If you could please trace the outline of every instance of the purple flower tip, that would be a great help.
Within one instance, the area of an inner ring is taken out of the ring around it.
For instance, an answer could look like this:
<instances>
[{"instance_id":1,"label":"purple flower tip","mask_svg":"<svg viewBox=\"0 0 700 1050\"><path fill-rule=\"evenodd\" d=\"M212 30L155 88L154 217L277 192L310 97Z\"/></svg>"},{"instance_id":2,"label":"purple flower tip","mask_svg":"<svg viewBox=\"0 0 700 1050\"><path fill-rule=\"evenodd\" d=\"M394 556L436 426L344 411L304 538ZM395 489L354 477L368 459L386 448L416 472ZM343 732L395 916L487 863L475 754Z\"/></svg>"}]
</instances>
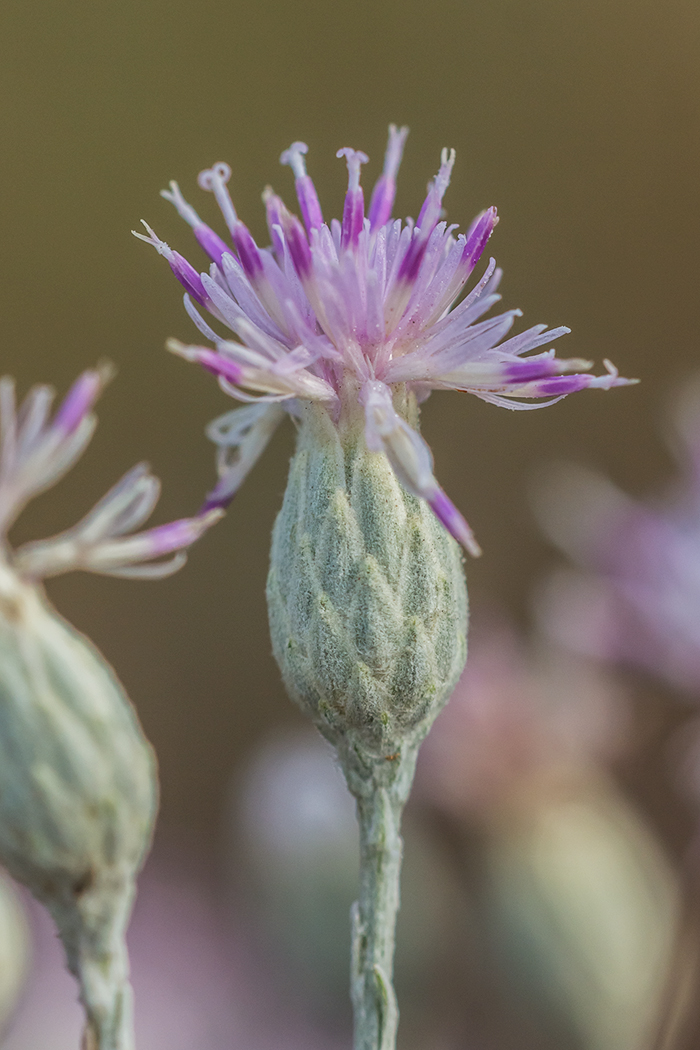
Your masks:
<instances>
[{"instance_id":1,"label":"purple flower tip","mask_svg":"<svg viewBox=\"0 0 700 1050\"><path fill-rule=\"evenodd\" d=\"M109 362L103 362L95 369L84 372L71 387L57 411L53 421L54 428L68 434L76 430L91 410L94 404L108 383L113 377L116 371L115 367Z\"/></svg>"}]
</instances>

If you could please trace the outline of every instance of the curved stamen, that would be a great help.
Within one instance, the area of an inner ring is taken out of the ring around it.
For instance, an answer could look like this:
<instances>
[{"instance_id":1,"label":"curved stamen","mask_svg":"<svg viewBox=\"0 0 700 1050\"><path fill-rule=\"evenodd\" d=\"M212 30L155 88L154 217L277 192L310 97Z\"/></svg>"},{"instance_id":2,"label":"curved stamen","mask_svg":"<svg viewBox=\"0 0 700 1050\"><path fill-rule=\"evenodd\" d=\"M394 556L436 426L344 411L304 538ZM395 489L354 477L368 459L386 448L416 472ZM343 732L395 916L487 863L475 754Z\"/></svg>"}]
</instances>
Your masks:
<instances>
[{"instance_id":1,"label":"curved stamen","mask_svg":"<svg viewBox=\"0 0 700 1050\"><path fill-rule=\"evenodd\" d=\"M132 234L137 238L153 246L159 254L167 260L174 274L186 290L205 308L212 310L212 303L204 288L200 275L183 256L170 248L168 244L159 238L145 220L140 220L148 233L148 237L132 229Z\"/></svg>"},{"instance_id":2,"label":"curved stamen","mask_svg":"<svg viewBox=\"0 0 700 1050\"><path fill-rule=\"evenodd\" d=\"M390 219L395 198L396 188L396 177L401 162L406 139L409 131L407 125L397 129L396 125L392 124L389 127L389 137L386 151L383 171L372 192L369 214L371 230L374 230L386 224Z\"/></svg>"},{"instance_id":3,"label":"curved stamen","mask_svg":"<svg viewBox=\"0 0 700 1050\"><path fill-rule=\"evenodd\" d=\"M455 150L443 149L441 156L441 167L430 186L415 227L415 234L398 272L398 281L410 284L415 281L428 245L429 239L440 218L443 198L450 181L451 172L455 161Z\"/></svg>"},{"instance_id":4,"label":"curved stamen","mask_svg":"<svg viewBox=\"0 0 700 1050\"><path fill-rule=\"evenodd\" d=\"M282 218L287 209L280 197L274 191L268 184L263 191L262 198L266 211L267 223L273 249L280 259L284 254L284 242L279 232L283 225Z\"/></svg>"},{"instance_id":5,"label":"curved stamen","mask_svg":"<svg viewBox=\"0 0 700 1050\"><path fill-rule=\"evenodd\" d=\"M308 151L307 143L296 141L280 155L280 163L291 167L295 177L295 186L304 224L308 232L323 225L323 217L320 205L313 181L307 174L304 156Z\"/></svg>"},{"instance_id":6,"label":"curved stamen","mask_svg":"<svg viewBox=\"0 0 700 1050\"><path fill-rule=\"evenodd\" d=\"M181 217L190 225L199 244L214 262L220 266L223 254L230 252L229 246L206 224L201 220L197 212L184 198L177 182L173 180L170 184L170 189L161 191L161 197L173 204Z\"/></svg>"},{"instance_id":7,"label":"curved stamen","mask_svg":"<svg viewBox=\"0 0 700 1050\"><path fill-rule=\"evenodd\" d=\"M178 184L175 180L171 180L169 184L169 190L160 190L160 196L174 205L178 213L193 229L202 224L202 221L196 211L185 199L181 192Z\"/></svg>"},{"instance_id":8,"label":"curved stamen","mask_svg":"<svg viewBox=\"0 0 700 1050\"><path fill-rule=\"evenodd\" d=\"M419 214L416 224L421 230L424 235L428 235L439 220L444 195L450 183L451 173L455 163L456 153L454 149L448 150L444 148L441 154L441 165L439 171L430 186L424 203Z\"/></svg>"},{"instance_id":9,"label":"curved stamen","mask_svg":"<svg viewBox=\"0 0 700 1050\"><path fill-rule=\"evenodd\" d=\"M198 185L203 189L213 193L231 234L235 238L239 221L226 185L231 178L231 169L229 165L223 162L219 162L210 169L205 169L198 174Z\"/></svg>"},{"instance_id":10,"label":"curved stamen","mask_svg":"<svg viewBox=\"0 0 700 1050\"><path fill-rule=\"evenodd\" d=\"M348 170L348 185L344 205L341 246L344 248L356 246L364 223L364 198L362 189L360 185L360 170L362 164L367 163L369 159L365 153L345 147L339 150L336 155L339 159L345 156Z\"/></svg>"},{"instance_id":11,"label":"curved stamen","mask_svg":"<svg viewBox=\"0 0 700 1050\"><path fill-rule=\"evenodd\" d=\"M280 164L290 166L296 179L300 179L307 176L306 167L304 157L308 152L308 145L300 141L294 141L291 146L280 155Z\"/></svg>"},{"instance_id":12,"label":"curved stamen","mask_svg":"<svg viewBox=\"0 0 700 1050\"><path fill-rule=\"evenodd\" d=\"M263 275L263 267L258 247L248 229L238 217L226 185L230 179L231 171L230 166L222 162L199 173L198 182L201 188L213 192L227 224L234 244L245 272L251 282L257 285Z\"/></svg>"}]
</instances>

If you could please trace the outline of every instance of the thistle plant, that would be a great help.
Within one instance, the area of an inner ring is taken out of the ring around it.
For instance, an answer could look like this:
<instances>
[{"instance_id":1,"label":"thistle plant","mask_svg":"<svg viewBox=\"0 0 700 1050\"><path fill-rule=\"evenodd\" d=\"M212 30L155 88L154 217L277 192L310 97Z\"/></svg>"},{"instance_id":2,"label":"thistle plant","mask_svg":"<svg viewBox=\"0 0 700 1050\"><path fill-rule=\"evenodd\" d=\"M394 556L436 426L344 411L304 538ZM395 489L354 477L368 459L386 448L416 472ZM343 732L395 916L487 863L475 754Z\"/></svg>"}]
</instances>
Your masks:
<instances>
[{"instance_id":1,"label":"thistle plant","mask_svg":"<svg viewBox=\"0 0 700 1050\"><path fill-rule=\"evenodd\" d=\"M42 590L41 579L78 568L115 576L163 578L181 567L186 557L183 551L221 516L218 511L133 533L149 517L159 496L160 484L143 463L130 470L78 524L55 537L11 548L6 534L29 500L54 484L71 468L90 442L96 421L91 409L109 377L109 369L97 368L81 375L51 418L53 392L47 386L35 386L17 410L13 380L5 376L0 383L0 862L50 910L64 946L69 968L78 980L86 1017L83 1050L133 1050L129 966L124 937L135 893L135 878L149 845L157 806L156 760L134 711L112 668L90 641L59 616Z\"/></svg>"},{"instance_id":2,"label":"thistle plant","mask_svg":"<svg viewBox=\"0 0 700 1050\"><path fill-rule=\"evenodd\" d=\"M305 163L306 145L296 141L280 158L293 171L302 222L269 187L263 195L272 247L260 249L236 213L227 188L231 168L221 163L199 174L199 187L213 193L229 231L229 244L197 215L174 181L162 195L173 204L211 260L210 271L201 273L145 224L147 235L136 234L156 247L185 289L185 309L198 330L214 347L169 341L169 350L212 371L225 393L246 404L214 421L207 432L218 447L219 480L204 506L221 507L230 501L281 421L289 414L298 429L283 505L274 528L267 592L273 650L289 692L334 747L357 805L361 850L359 899L353 910L352 996L355 1018L355 1050L392 1050L399 1016L392 985L394 930L399 901L400 819L411 786L418 747L458 679L466 657L467 597L459 544L474 556L480 551L469 525L434 478L431 451L419 433L419 404L435 389L468 391L493 404L515 409L543 407L586 387L608 388L626 383L608 361L606 375L590 376L590 361L557 359L553 349L532 353L569 331L540 325L505 340L519 310L483 319L498 299L500 272L492 259L475 287L456 305L498 221L494 207L482 212L462 235L442 219L442 204L456 156L446 150L416 221L392 219L397 174L408 129L391 126L383 170L366 213L359 169L369 160L363 152L342 148L349 176L342 217L327 224ZM237 338L215 332L198 307Z\"/></svg>"}]
</instances>

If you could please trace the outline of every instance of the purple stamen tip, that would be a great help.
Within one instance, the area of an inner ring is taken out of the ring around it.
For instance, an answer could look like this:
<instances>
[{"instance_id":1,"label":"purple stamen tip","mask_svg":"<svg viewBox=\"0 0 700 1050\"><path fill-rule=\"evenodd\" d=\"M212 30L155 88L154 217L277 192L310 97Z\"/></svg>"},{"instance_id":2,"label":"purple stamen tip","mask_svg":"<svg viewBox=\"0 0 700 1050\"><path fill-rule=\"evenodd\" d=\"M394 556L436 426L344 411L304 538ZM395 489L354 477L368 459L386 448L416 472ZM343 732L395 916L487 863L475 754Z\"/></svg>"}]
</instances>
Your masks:
<instances>
[{"instance_id":1,"label":"purple stamen tip","mask_svg":"<svg viewBox=\"0 0 700 1050\"><path fill-rule=\"evenodd\" d=\"M257 244L245 225L240 220L237 226L234 241L237 250L245 273L251 281L255 280L263 273L263 266Z\"/></svg>"},{"instance_id":2,"label":"purple stamen tip","mask_svg":"<svg viewBox=\"0 0 700 1050\"><path fill-rule=\"evenodd\" d=\"M196 518L179 519L164 525L156 527L143 534L143 539L148 539L151 549L148 557L157 557L189 546L197 540L203 532L222 516L222 512L217 512L217 507L208 512L199 514Z\"/></svg>"},{"instance_id":3,"label":"purple stamen tip","mask_svg":"<svg viewBox=\"0 0 700 1050\"><path fill-rule=\"evenodd\" d=\"M476 218L469 229L467 235L462 258L465 262L469 261L472 267L476 265L484 250L492 233L499 221L496 208L492 206Z\"/></svg>"},{"instance_id":4,"label":"purple stamen tip","mask_svg":"<svg viewBox=\"0 0 700 1050\"><path fill-rule=\"evenodd\" d=\"M222 238L206 224L202 223L193 230L194 234L199 244L213 262L220 266L223 255L227 253L230 254L230 248Z\"/></svg>"},{"instance_id":5,"label":"purple stamen tip","mask_svg":"<svg viewBox=\"0 0 700 1050\"><path fill-rule=\"evenodd\" d=\"M224 477L206 496L198 514L205 515L213 511L218 510L223 511L229 506L237 494L238 488L232 490Z\"/></svg>"},{"instance_id":6,"label":"purple stamen tip","mask_svg":"<svg viewBox=\"0 0 700 1050\"><path fill-rule=\"evenodd\" d=\"M471 529L466 520L442 489L438 487L429 500L429 504L434 514L452 536L474 557L481 557L482 551Z\"/></svg>"},{"instance_id":7,"label":"purple stamen tip","mask_svg":"<svg viewBox=\"0 0 700 1050\"><path fill-rule=\"evenodd\" d=\"M362 164L367 163L368 159L367 154L346 147L337 152L336 157L346 157L348 172L348 188L345 199L342 226L342 244L344 248L356 246L364 223L364 198L360 183L360 169Z\"/></svg>"},{"instance_id":8,"label":"purple stamen tip","mask_svg":"<svg viewBox=\"0 0 700 1050\"><path fill-rule=\"evenodd\" d=\"M225 379L234 384L238 384L242 378L243 374L243 370L239 366L229 359L222 356L214 351L206 349L200 349L196 354L196 360L207 370L217 376L221 376Z\"/></svg>"},{"instance_id":9,"label":"purple stamen tip","mask_svg":"<svg viewBox=\"0 0 700 1050\"><path fill-rule=\"evenodd\" d=\"M426 198L418 217L416 224L424 234L429 234L438 221L444 195L449 185L452 171L455 161L456 154L454 149L448 150L442 149L440 169L429 188Z\"/></svg>"},{"instance_id":10,"label":"purple stamen tip","mask_svg":"<svg viewBox=\"0 0 700 1050\"><path fill-rule=\"evenodd\" d=\"M305 234L300 222L295 216L288 213L283 219L283 228L293 265L301 278L309 276L312 270L312 260L311 251Z\"/></svg>"},{"instance_id":11,"label":"purple stamen tip","mask_svg":"<svg viewBox=\"0 0 700 1050\"><path fill-rule=\"evenodd\" d=\"M313 229L319 229L323 224L323 217L317 194L312 179L307 175L304 156L308 151L307 143L295 142L281 154L280 162L291 167L295 176L295 187L305 227L309 232Z\"/></svg>"},{"instance_id":12,"label":"purple stamen tip","mask_svg":"<svg viewBox=\"0 0 700 1050\"><path fill-rule=\"evenodd\" d=\"M398 171L402 158L406 140L409 130L408 126L403 126L399 129L393 124L389 124L389 138L387 148L385 155L384 170L383 175L394 178Z\"/></svg>"},{"instance_id":13,"label":"purple stamen tip","mask_svg":"<svg viewBox=\"0 0 700 1050\"><path fill-rule=\"evenodd\" d=\"M176 181L170 181L170 190L161 190L161 196L174 205L179 215L190 225L199 244L214 262L220 265L223 254L230 251L228 245L207 225L201 220L197 212L184 198Z\"/></svg>"},{"instance_id":14,"label":"purple stamen tip","mask_svg":"<svg viewBox=\"0 0 700 1050\"><path fill-rule=\"evenodd\" d=\"M386 224L390 219L395 198L396 186L395 180L402 158L406 138L408 134L408 127L398 128L392 123L389 127L389 139L386 151L383 172L374 187L371 198L369 215L371 229L374 230Z\"/></svg>"},{"instance_id":15,"label":"purple stamen tip","mask_svg":"<svg viewBox=\"0 0 700 1050\"><path fill-rule=\"evenodd\" d=\"M204 307L208 307L210 300L204 288L200 275L190 263L178 252L171 251L168 261L173 272L184 288Z\"/></svg>"},{"instance_id":16,"label":"purple stamen tip","mask_svg":"<svg viewBox=\"0 0 700 1050\"><path fill-rule=\"evenodd\" d=\"M112 366L107 364L83 373L70 388L55 415L53 425L56 429L61 430L68 434L75 431L89 412L113 373Z\"/></svg>"}]
</instances>

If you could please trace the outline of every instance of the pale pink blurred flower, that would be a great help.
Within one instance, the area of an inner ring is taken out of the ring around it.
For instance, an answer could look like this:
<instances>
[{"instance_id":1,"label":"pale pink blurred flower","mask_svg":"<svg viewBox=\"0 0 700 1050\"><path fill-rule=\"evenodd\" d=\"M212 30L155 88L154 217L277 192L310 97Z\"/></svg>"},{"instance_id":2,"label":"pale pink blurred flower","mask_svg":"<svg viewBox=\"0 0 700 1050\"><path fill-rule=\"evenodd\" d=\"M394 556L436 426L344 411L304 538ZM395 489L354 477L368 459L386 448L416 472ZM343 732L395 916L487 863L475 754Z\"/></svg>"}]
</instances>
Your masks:
<instances>
[{"instance_id":1,"label":"pale pink blurred flower","mask_svg":"<svg viewBox=\"0 0 700 1050\"><path fill-rule=\"evenodd\" d=\"M547 534L571 559L577 569L556 573L541 591L536 609L547 632L570 647L600 659L642 668L696 696L700 695L700 384L688 384L675 408L673 445L680 468L673 484L654 498L642 501L629 497L608 480L592 471L567 465L544 477L536 498L536 511Z\"/></svg>"},{"instance_id":2,"label":"pale pink blurred flower","mask_svg":"<svg viewBox=\"0 0 700 1050\"><path fill-rule=\"evenodd\" d=\"M575 778L582 772L607 765L623 748L628 716L627 698L621 688L590 664L560 651L529 649L512 628L503 625L473 634L467 665L451 699L437 719L420 753L418 769L418 791L447 812L461 820L489 823L504 805L527 789L526 784Z\"/></svg>"}]
</instances>

